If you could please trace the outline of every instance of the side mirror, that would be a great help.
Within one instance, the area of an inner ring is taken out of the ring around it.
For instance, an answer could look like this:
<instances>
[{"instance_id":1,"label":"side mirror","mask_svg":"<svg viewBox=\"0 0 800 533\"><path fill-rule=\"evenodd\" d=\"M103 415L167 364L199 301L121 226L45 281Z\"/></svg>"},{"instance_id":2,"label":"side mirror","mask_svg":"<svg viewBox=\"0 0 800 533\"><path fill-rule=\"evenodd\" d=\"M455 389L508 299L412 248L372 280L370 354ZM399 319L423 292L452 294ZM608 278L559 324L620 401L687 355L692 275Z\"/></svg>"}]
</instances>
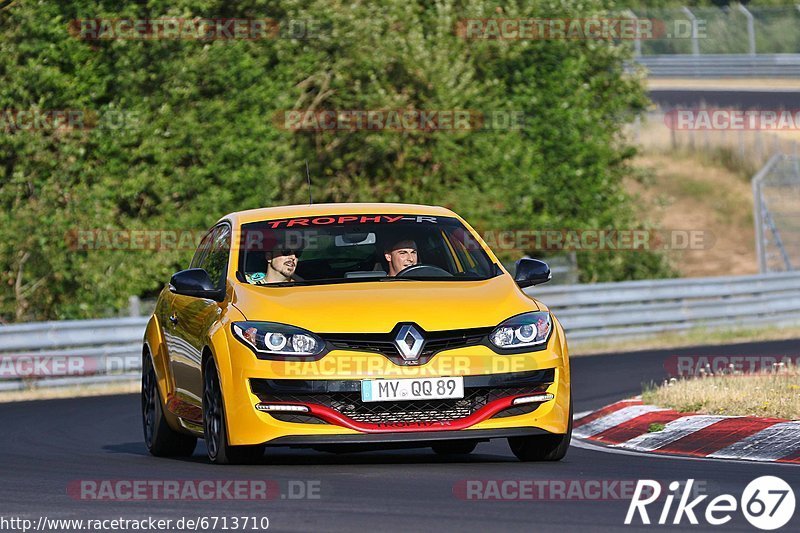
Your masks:
<instances>
[{"instance_id":1,"label":"side mirror","mask_svg":"<svg viewBox=\"0 0 800 533\"><path fill-rule=\"evenodd\" d=\"M552 278L550 269L547 263L536 259L528 258L524 258L516 261L515 281L520 288L523 288L547 282Z\"/></svg>"},{"instance_id":2,"label":"side mirror","mask_svg":"<svg viewBox=\"0 0 800 533\"><path fill-rule=\"evenodd\" d=\"M215 287L207 272L203 269L197 268L192 268L175 273L171 278L169 286L170 291L176 294L200 298L211 299L221 301L224 297L224 290L220 290Z\"/></svg>"}]
</instances>

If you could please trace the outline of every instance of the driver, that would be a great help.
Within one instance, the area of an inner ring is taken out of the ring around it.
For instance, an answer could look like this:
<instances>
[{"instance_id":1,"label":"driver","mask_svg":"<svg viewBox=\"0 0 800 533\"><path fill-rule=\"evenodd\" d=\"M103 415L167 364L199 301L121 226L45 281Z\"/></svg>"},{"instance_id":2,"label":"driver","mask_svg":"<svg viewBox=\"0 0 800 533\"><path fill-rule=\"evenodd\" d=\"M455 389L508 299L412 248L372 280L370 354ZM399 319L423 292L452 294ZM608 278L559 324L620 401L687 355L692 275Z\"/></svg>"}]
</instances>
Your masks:
<instances>
[{"instance_id":1,"label":"driver","mask_svg":"<svg viewBox=\"0 0 800 533\"><path fill-rule=\"evenodd\" d=\"M416 243L412 240L401 240L385 250L385 258L388 263L389 269L388 276L393 277L406 268L418 264L418 255Z\"/></svg>"},{"instance_id":2,"label":"driver","mask_svg":"<svg viewBox=\"0 0 800 533\"><path fill-rule=\"evenodd\" d=\"M281 283L299 281L294 275L302 249L295 247L279 246L266 252L267 266L266 272L258 272L245 274L247 282L252 284L259 285L274 283Z\"/></svg>"}]
</instances>

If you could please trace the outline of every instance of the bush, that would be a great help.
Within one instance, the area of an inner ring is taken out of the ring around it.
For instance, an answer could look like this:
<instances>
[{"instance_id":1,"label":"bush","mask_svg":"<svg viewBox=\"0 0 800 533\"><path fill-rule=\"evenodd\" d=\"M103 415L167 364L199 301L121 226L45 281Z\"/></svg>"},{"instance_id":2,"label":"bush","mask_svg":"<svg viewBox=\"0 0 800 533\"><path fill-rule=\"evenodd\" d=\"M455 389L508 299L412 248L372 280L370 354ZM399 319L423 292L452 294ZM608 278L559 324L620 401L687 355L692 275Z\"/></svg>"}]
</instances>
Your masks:
<instances>
[{"instance_id":1,"label":"bush","mask_svg":"<svg viewBox=\"0 0 800 533\"><path fill-rule=\"evenodd\" d=\"M113 112L125 117L123 128L0 132L0 318L10 320L93 317L123 309L130 294L146 296L157 293L173 271L187 267L192 251L75 251L65 236L75 228L204 229L229 211L306 201L304 163L310 163L315 201L405 201L451 206L482 230L565 228L632 228L638 225L621 183L633 152L621 136L621 126L644 108L646 101L640 78L625 75L622 65L630 50L610 43L586 41L467 41L452 31L461 17L583 17L600 12L601 3L523 2L499 5L486 1L428 3L388 0L379 4L251 0L234 4L218 0L123 2L79 0L70 3L16 2L0 10L0 109L88 109L104 118ZM310 38L249 41L83 41L69 34L68 22L84 18L152 18L196 16L314 20L319 31ZM464 109L525 115L521 128L472 131L386 131L292 132L275 126L276 114L289 109ZM646 253L611 256L593 253L580 258L583 279L613 280L667 275L662 257Z\"/></svg>"}]
</instances>

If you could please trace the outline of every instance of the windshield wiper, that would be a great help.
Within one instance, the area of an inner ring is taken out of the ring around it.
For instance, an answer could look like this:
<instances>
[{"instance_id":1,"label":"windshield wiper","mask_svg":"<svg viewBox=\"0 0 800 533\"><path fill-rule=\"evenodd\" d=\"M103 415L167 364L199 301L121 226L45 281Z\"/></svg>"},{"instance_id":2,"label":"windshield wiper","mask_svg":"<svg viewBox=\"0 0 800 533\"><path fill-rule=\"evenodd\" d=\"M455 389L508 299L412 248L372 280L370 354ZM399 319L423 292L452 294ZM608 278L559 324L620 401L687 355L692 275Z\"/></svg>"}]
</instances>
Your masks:
<instances>
[{"instance_id":1,"label":"windshield wiper","mask_svg":"<svg viewBox=\"0 0 800 533\"><path fill-rule=\"evenodd\" d=\"M366 282L398 282L421 281L444 281L448 282L455 281L484 281L492 278L490 277L398 277L385 276L383 277L370 277L336 278L316 280L308 280L285 282L271 283L255 286L264 287L282 287L305 286Z\"/></svg>"},{"instance_id":2,"label":"windshield wiper","mask_svg":"<svg viewBox=\"0 0 800 533\"><path fill-rule=\"evenodd\" d=\"M461 277L455 276L447 277L443 276L437 277L427 277L420 276L416 277L385 277L378 280L386 282L391 281L437 281L452 282L475 281L484 281L493 278L489 277Z\"/></svg>"}]
</instances>

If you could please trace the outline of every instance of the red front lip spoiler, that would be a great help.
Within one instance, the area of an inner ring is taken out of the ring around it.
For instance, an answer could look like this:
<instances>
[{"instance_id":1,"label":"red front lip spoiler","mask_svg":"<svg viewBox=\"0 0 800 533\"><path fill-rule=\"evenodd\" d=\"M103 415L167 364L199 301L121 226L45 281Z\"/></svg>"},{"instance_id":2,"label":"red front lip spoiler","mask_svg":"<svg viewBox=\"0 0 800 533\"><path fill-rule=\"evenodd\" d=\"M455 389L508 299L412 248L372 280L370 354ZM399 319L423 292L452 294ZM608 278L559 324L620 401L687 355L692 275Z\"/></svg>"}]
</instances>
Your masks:
<instances>
[{"instance_id":1,"label":"red front lip spoiler","mask_svg":"<svg viewBox=\"0 0 800 533\"><path fill-rule=\"evenodd\" d=\"M417 432L421 429L428 431L441 431L465 429L495 415L499 412L512 406L513 399L527 396L531 394L522 394L507 397L492 401L469 416L457 420L436 422L404 422L380 424L362 423L353 420L333 409L317 404L302 404L286 402L262 402L256 405L302 405L309 408L309 412L299 413L313 415L329 423L345 427L365 433L406 432Z\"/></svg>"}]
</instances>

